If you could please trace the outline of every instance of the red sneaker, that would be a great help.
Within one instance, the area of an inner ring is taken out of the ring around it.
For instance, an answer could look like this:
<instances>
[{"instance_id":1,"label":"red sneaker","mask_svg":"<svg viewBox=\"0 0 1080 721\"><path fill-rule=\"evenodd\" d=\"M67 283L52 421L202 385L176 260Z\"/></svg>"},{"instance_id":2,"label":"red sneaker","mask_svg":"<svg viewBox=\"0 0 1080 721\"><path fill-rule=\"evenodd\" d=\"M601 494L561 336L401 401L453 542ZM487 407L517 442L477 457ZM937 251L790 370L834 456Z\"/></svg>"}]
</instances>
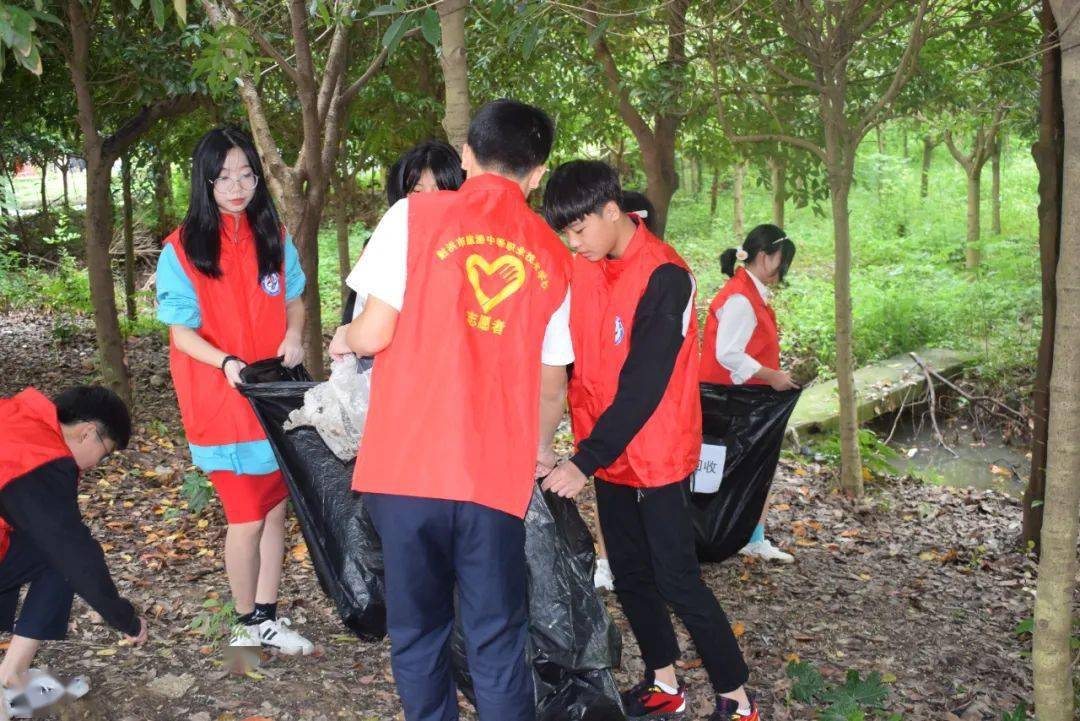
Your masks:
<instances>
[{"instance_id":1,"label":"red sneaker","mask_svg":"<svg viewBox=\"0 0 1080 721\"><path fill-rule=\"evenodd\" d=\"M638 719L645 719L652 721L681 718L686 708L685 693L685 688L680 686L675 694L666 693L657 685L653 679L646 679L629 690L621 694L622 701L628 719L632 721Z\"/></svg>"},{"instance_id":2,"label":"red sneaker","mask_svg":"<svg viewBox=\"0 0 1080 721\"><path fill-rule=\"evenodd\" d=\"M716 707L713 713L709 718L709 721L764 721L754 700L750 698L751 709L749 714L744 714L739 712L739 704L732 699L722 696L716 696Z\"/></svg>"}]
</instances>

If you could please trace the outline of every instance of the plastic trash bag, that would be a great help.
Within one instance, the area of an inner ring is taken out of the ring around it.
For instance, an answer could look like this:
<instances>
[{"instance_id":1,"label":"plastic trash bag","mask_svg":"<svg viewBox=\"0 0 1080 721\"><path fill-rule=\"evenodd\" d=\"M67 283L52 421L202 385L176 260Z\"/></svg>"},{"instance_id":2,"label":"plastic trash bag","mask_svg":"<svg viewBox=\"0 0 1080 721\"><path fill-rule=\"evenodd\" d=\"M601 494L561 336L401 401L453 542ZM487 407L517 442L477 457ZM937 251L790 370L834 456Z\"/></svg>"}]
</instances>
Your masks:
<instances>
[{"instance_id":1,"label":"plastic trash bag","mask_svg":"<svg viewBox=\"0 0 1080 721\"><path fill-rule=\"evenodd\" d=\"M350 461L356 457L370 400L370 373L371 363L369 359L358 360L355 356L350 354L332 364L329 380L305 391L303 406L291 412L284 426L285 432L303 426L313 426L333 453L343 461Z\"/></svg>"},{"instance_id":2,"label":"plastic trash bag","mask_svg":"<svg viewBox=\"0 0 1080 721\"><path fill-rule=\"evenodd\" d=\"M530 652L536 689L538 721L625 721L611 669L621 661L620 635L593 587L594 555L593 540L573 501L542 493L537 485L525 519L530 613ZM385 598L381 544L363 504L362 495L350 491L354 461L342 461L332 452L314 426L300 426L286 432L282 427L318 384L299 380L280 381L280 374L264 370L260 377L271 378L267 383L248 383L238 388L250 401L267 434L285 478L322 590L332 599L345 625L363 640L376 640L385 636ZM471 699L471 683L459 628L451 641L455 673L464 692ZM369 369L371 362L361 358L360 371Z\"/></svg>"},{"instance_id":3,"label":"plastic trash bag","mask_svg":"<svg viewBox=\"0 0 1080 721\"><path fill-rule=\"evenodd\" d=\"M698 556L701 560L718 562L734 556L749 540L764 508L779 459L788 420L802 391L777 391L768 386L752 385L733 386L701 384L703 443L707 446L725 446L722 454L703 453L703 457L723 455L722 481L717 491L709 493L689 491L691 514L696 536Z\"/></svg>"},{"instance_id":4,"label":"plastic trash bag","mask_svg":"<svg viewBox=\"0 0 1080 721\"><path fill-rule=\"evenodd\" d=\"M364 640L377 641L386 635L385 598L381 544L360 495L352 492L351 483L354 462L341 460L331 451L314 427L301 427L287 432L282 429L290 413L302 407L306 393L320 385L309 381L273 381L241 385L239 389L250 401L265 431L279 463L321 588L333 602L345 626Z\"/></svg>"},{"instance_id":5,"label":"plastic trash bag","mask_svg":"<svg viewBox=\"0 0 1080 721\"><path fill-rule=\"evenodd\" d=\"M534 489L525 520L525 548L528 567L529 617L529 646L537 704L537 721L623 721L625 717L611 670L621 659L621 637L593 586L595 556L592 537L574 502L540 490L538 484ZM460 690L473 702L474 696L461 629L458 623L454 629L451 646L455 677Z\"/></svg>"}]
</instances>

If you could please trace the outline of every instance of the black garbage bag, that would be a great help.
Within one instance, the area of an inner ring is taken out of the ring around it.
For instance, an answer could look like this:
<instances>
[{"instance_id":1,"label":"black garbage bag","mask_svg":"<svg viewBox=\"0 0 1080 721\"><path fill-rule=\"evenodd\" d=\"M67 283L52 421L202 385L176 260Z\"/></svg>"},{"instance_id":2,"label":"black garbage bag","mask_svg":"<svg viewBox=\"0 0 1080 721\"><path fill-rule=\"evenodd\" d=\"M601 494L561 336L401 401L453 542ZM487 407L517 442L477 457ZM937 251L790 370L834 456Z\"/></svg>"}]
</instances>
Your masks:
<instances>
[{"instance_id":1,"label":"black garbage bag","mask_svg":"<svg viewBox=\"0 0 1080 721\"><path fill-rule=\"evenodd\" d=\"M625 717L611 671L621 660L621 637L593 586L595 556L592 536L573 501L543 491L536 485L525 519L526 534L525 547L528 569L530 653L537 703L537 721L623 721ZM461 629L458 623L451 638L455 677L459 688L474 703L474 696Z\"/></svg>"},{"instance_id":2,"label":"black garbage bag","mask_svg":"<svg viewBox=\"0 0 1080 721\"><path fill-rule=\"evenodd\" d=\"M541 492L537 485L525 519L530 611L530 652L536 689L538 721L625 721L611 669L621 661L621 636L593 587L594 553L590 531L572 501ZM333 601L344 624L363 640L376 640L385 636L385 598L381 544L360 496L350 491L354 462L343 463L329 449L313 427L301 427L287 432L281 429L291 411L303 405L304 392L318 384L302 380L281 381L277 370L261 368L258 376L272 380L244 384L238 389L249 399L269 439L282 469L321 587ZM455 674L466 696L473 698L460 629L456 629L452 645Z\"/></svg>"},{"instance_id":3,"label":"black garbage bag","mask_svg":"<svg viewBox=\"0 0 1080 721\"><path fill-rule=\"evenodd\" d=\"M720 487L713 493L696 492L702 486L691 483L690 502L699 559L718 562L734 556L749 540L764 508L779 459L788 420L801 394L801 390L777 391L768 386L754 385L731 386L702 383L701 389L703 441L705 445L724 446L726 450Z\"/></svg>"},{"instance_id":4,"label":"black garbage bag","mask_svg":"<svg viewBox=\"0 0 1080 721\"><path fill-rule=\"evenodd\" d=\"M333 454L313 427L302 427L287 432L281 429L290 412L302 406L305 392L316 385L304 371L305 380L273 380L242 385L239 389L250 401L266 433L282 471L322 590L334 603L345 626L363 640L376 641L386 636L385 596L381 544L360 495L352 492L351 483L354 462L343 462ZM258 366L256 377L280 378L281 372ZM245 381L252 380L252 374L241 374Z\"/></svg>"}]
</instances>

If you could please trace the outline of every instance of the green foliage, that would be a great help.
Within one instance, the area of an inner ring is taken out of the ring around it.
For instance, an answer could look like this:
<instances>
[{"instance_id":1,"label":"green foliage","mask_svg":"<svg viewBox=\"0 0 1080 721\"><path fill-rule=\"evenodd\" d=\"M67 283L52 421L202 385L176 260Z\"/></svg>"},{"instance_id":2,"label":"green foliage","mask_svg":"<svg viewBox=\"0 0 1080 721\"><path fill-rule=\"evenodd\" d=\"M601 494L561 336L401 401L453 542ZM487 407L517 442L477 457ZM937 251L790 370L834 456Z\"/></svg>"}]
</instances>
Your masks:
<instances>
[{"instance_id":1,"label":"green foliage","mask_svg":"<svg viewBox=\"0 0 1080 721\"><path fill-rule=\"evenodd\" d=\"M899 457L898 452L886 444L870 429L859 429L858 437L861 456L865 469L876 476L881 476L898 473L898 469L890 462ZM824 437L813 446L814 450L824 456L828 462L835 465L840 463L840 440L838 435L834 433Z\"/></svg>"},{"instance_id":2,"label":"green foliage","mask_svg":"<svg viewBox=\"0 0 1080 721\"><path fill-rule=\"evenodd\" d=\"M230 634L232 626L236 623L237 616L233 600L223 602L216 598L207 598L202 605L203 611L196 615L191 624L191 630L203 636L210 645L215 645L221 642Z\"/></svg>"},{"instance_id":3,"label":"green foliage","mask_svg":"<svg viewBox=\"0 0 1080 721\"><path fill-rule=\"evenodd\" d=\"M826 683L818 670L810 662L791 661L785 670L793 683L789 698L803 704L817 708L815 719L819 721L901 721L901 715L885 711L885 702L888 696L888 689L880 673L872 672L864 679L857 670L848 670L843 685L831 686Z\"/></svg>"},{"instance_id":4,"label":"green foliage","mask_svg":"<svg viewBox=\"0 0 1080 721\"><path fill-rule=\"evenodd\" d=\"M213 495L213 488L208 478L203 474L197 471L192 471L185 474L183 479L182 496L186 499L189 511L193 514L198 515L205 509Z\"/></svg>"},{"instance_id":5,"label":"green foliage","mask_svg":"<svg viewBox=\"0 0 1080 721\"><path fill-rule=\"evenodd\" d=\"M1011 712L1007 711L1002 713L1001 721L1028 721L1027 704L1023 702L1019 702L1015 708Z\"/></svg>"},{"instance_id":6,"label":"green foliage","mask_svg":"<svg viewBox=\"0 0 1080 721\"><path fill-rule=\"evenodd\" d=\"M340 293L340 283L336 231L332 229L322 229L319 234L319 281L321 292L322 326L332 332L340 323L342 308ZM355 264L359 257L364 243L371 236L371 231L359 222L351 226L349 239L351 264Z\"/></svg>"},{"instance_id":7,"label":"green foliage","mask_svg":"<svg viewBox=\"0 0 1080 721\"><path fill-rule=\"evenodd\" d=\"M1002 235L984 234L982 265L974 276L963 267L963 247L966 230L965 181L957 163L939 148L930 175L931 197L919 201L919 158L878 155L874 141L868 141L856 165L856 185L851 193L853 338L856 363L862 365L930 345L979 353L979 375L990 380L1012 369L1032 366L1039 335L1041 296L1037 246L1037 172L1026 150L1017 144L1005 149L1002 165ZM819 377L831 377L835 358L832 225L830 215L819 216L810 208L788 205L784 228L799 248L785 285L776 290L775 301L786 362L804 359L817 366ZM681 192L675 196L666 239L682 252L697 274L699 303L705 306L724 281L717 262L720 251L737 243L730 230L731 195L726 191L720 195L717 217L709 218L708 200L693 201ZM746 184L746 230L771 218L769 190ZM878 164L887 167L880 199L873 181ZM885 132L890 148L898 146L897 129ZM990 202L983 202L984 226L989 229Z\"/></svg>"}]
</instances>

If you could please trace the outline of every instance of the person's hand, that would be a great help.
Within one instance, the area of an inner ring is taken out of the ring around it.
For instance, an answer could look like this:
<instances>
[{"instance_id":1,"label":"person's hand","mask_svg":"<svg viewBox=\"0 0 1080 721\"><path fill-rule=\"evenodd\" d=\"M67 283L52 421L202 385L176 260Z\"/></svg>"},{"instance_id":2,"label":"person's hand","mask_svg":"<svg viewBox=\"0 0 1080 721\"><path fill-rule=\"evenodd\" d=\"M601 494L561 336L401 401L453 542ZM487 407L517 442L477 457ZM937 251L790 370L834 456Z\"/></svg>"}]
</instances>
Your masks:
<instances>
[{"instance_id":1,"label":"person's hand","mask_svg":"<svg viewBox=\"0 0 1080 721\"><path fill-rule=\"evenodd\" d=\"M555 467L559 459L551 447L539 447L534 478L541 478L547 476Z\"/></svg>"},{"instance_id":2,"label":"person's hand","mask_svg":"<svg viewBox=\"0 0 1080 721\"><path fill-rule=\"evenodd\" d=\"M243 382L239 373L247 364L237 358L233 358L225 362L223 369L226 379L230 386L234 388Z\"/></svg>"},{"instance_id":3,"label":"person's hand","mask_svg":"<svg viewBox=\"0 0 1080 721\"><path fill-rule=\"evenodd\" d=\"M276 355L284 358L282 362L285 367L290 368L297 366L303 359L303 345L302 340L299 335L291 332L286 332L285 337L277 350Z\"/></svg>"},{"instance_id":4,"label":"person's hand","mask_svg":"<svg viewBox=\"0 0 1080 721\"><path fill-rule=\"evenodd\" d=\"M125 639L130 645L137 646L142 645L148 640L148 627L145 618L140 616L139 618L140 628L139 632L137 636L126 636Z\"/></svg>"},{"instance_id":5,"label":"person's hand","mask_svg":"<svg viewBox=\"0 0 1080 721\"><path fill-rule=\"evenodd\" d=\"M568 498L575 498L584 487L588 479L573 462L567 461L558 465L546 478L541 485L542 490L552 492L561 497Z\"/></svg>"},{"instance_id":6,"label":"person's hand","mask_svg":"<svg viewBox=\"0 0 1080 721\"><path fill-rule=\"evenodd\" d=\"M773 389L779 391L794 390L801 387L794 382L788 372L780 370L770 370L766 380Z\"/></svg>"},{"instance_id":7,"label":"person's hand","mask_svg":"<svg viewBox=\"0 0 1080 721\"><path fill-rule=\"evenodd\" d=\"M352 353L346 341L347 325L341 325L336 330L328 348L328 352L333 361L339 361L345 356Z\"/></svg>"}]
</instances>

